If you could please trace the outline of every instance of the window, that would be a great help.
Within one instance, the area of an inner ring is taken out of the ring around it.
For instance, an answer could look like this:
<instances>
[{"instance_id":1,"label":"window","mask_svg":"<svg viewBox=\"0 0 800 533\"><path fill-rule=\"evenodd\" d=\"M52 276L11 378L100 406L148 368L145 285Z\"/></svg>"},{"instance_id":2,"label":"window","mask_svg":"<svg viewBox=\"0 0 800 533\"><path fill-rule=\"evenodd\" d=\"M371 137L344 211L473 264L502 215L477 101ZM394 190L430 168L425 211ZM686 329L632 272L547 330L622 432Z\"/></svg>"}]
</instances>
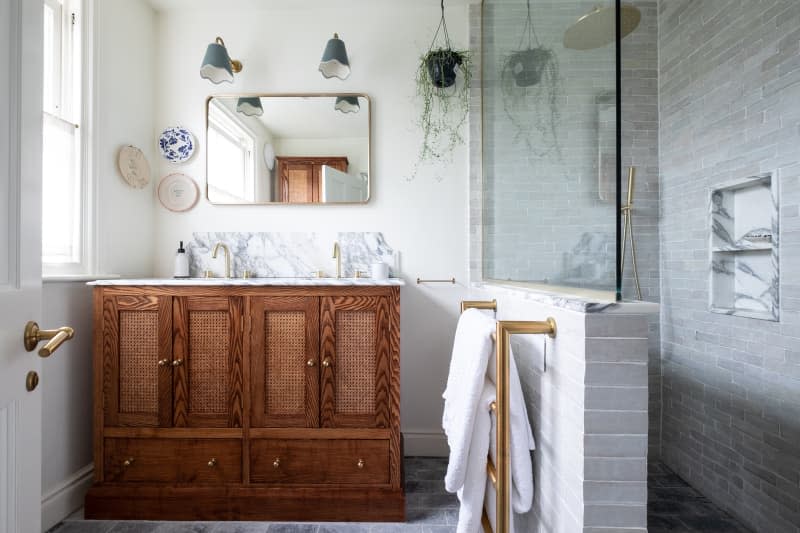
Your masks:
<instances>
[{"instance_id":1,"label":"window","mask_svg":"<svg viewBox=\"0 0 800 533\"><path fill-rule=\"evenodd\" d=\"M255 188L256 164L254 155L255 147L255 135L235 119L235 112L213 101L209 109L208 146L208 160L207 175L209 190L209 200L219 202L255 202L256 192Z\"/></svg>"},{"instance_id":2,"label":"window","mask_svg":"<svg viewBox=\"0 0 800 533\"><path fill-rule=\"evenodd\" d=\"M79 23L79 0L44 0L44 47L42 165L43 182L42 191L42 257L44 274L86 273L88 261L86 230L86 184L82 161L82 134L81 37Z\"/></svg>"}]
</instances>

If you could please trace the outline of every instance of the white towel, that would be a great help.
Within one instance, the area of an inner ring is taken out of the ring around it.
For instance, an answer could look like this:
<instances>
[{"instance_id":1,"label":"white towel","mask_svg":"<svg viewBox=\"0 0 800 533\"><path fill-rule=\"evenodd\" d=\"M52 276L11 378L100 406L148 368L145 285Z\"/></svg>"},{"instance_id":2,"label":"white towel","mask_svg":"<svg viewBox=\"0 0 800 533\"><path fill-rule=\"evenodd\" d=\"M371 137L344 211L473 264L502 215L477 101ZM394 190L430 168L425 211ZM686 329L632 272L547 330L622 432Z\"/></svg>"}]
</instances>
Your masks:
<instances>
[{"instance_id":1,"label":"white towel","mask_svg":"<svg viewBox=\"0 0 800 533\"><path fill-rule=\"evenodd\" d=\"M481 521L484 504L487 474L486 466L489 448L492 423L489 408L490 403L496 399L496 389L492 383L485 379L482 388L482 394L479 400L478 409L475 419L474 428L469 451L468 462L464 484L457 492L460 505L457 528L457 533L476 533L481 531Z\"/></svg>"},{"instance_id":2,"label":"white towel","mask_svg":"<svg viewBox=\"0 0 800 533\"><path fill-rule=\"evenodd\" d=\"M446 491L458 493L461 504L458 531L464 533L480 530L480 521L486 489L486 459L491 450L492 460L496 465L496 422L487 407L496 397L496 356L491 335L497 324L492 318L475 309L463 312L456 331L447 387L443 395L445 402L443 425L450 448L450 457L445 482ZM527 414L518 373L514 359L510 353L510 388L509 392L511 433L510 468L512 483L512 509L519 514L530 510L533 500L533 477L530 453L535 445ZM494 498L494 490L489 493Z\"/></svg>"},{"instance_id":3,"label":"white towel","mask_svg":"<svg viewBox=\"0 0 800 533\"><path fill-rule=\"evenodd\" d=\"M496 328L495 320L476 309L468 309L461 314L455 336L446 390L443 395L445 402L442 423L450 450L450 456L445 481L445 489L450 492L457 492L464 484L467 470L470 447L473 437L474 424L480 398L483 392L487 366L493 349L491 334Z\"/></svg>"},{"instance_id":4,"label":"white towel","mask_svg":"<svg viewBox=\"0 0 800 533\"><path fill-rule=\"evenodd\" d=\"M533 482L533 475L530 451L535 449L535 443L528 416L516 363L513 354L509 352L509 391L510 413L510 470L512 482L512 511L522 514L530 510L533 502L534 487ZM491 458L497 465L496 434L496 421L493 416L492 421ZM496 383L496 354L492 353L488 365L488 375L492 383Z\"/></svg>"}]
</instances>

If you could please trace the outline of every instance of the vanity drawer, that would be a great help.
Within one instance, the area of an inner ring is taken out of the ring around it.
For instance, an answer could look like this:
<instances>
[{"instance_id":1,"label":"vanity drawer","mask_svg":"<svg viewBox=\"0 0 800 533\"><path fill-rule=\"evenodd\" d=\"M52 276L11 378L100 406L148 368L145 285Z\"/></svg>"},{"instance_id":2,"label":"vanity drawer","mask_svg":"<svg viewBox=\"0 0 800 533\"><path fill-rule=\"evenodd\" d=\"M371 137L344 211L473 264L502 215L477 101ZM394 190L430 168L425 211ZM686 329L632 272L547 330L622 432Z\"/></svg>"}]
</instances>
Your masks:
<instances>
[{"instance_id":1,"label":"vanity drawer","mask_svg":"<svg viewBox=\"0 0 800 533\"><path fill-rule=\"evenodd\" d=\"M242 483L242 441L238 439L176 439L154 438L109 438L104 440L104 478L106 482L158 482L203 484Z\"/></svg>"},{"instance_id":2,"label":"vanity drawer","mask_svg":"<svg viewBox=\"0 0 800 533\"><path fill-rule=\"evenodd\" d=\"M251 441L250 455L251 463L250 474L252 483L301 484L374 484L385 485L389 483L389 441L380 439L258 439Z\"/></svg>"}]
</instances>

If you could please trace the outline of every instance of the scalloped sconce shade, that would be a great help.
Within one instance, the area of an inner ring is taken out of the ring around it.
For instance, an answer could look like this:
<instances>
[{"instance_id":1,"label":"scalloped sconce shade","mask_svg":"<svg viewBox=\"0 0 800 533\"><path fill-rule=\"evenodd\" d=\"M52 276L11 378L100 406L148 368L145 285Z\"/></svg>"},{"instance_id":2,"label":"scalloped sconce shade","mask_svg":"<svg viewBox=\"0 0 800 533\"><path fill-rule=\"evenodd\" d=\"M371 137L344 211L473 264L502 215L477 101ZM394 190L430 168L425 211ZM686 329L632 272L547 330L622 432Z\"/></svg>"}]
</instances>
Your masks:
<instances>
[{"instance_id":1,"label":"scalloped sconce shade","mask_svg":"<svg viewBox=\"0 0 800 533\"><path fill-rule=\"evenodd\" d=\"M233 73L241 72L243 67L240 61L231 59L224 42L221 37L216 37L215 42L209 44L206 51L200 70L201 77L210 81L215 84L226 82L232 83L234 79Z\"/></svg>"},{"instance_id":2,"label":"scalloped sconce shade","mask_svg":"<svg viewBox=\"0 0 800 533\"><path fill-rule=\"evenodd\" d=\"M325 78L336 77L343 80L347 78L350 74L350 67L344 43L335 32L334 35L327 43L319 66L319 70Z\"/></svg>"},{"instance_id":3,"label":"scalloped sconce shade","mask_svg":"<svg viewBox=\"0 0 800 533\"><path fill-rule=\"evenodd\" d=\"M340 96L336 98L335 109L343 113L357 113L360 109L360 105L356 96Z\"/></svg>"},{"instance_id":4,"label":"scalloped sconce shade","mask_svg":"<svg viewBox=\"0 0 800 533\"><path fill-rule=\"evenodd\" d=\"M264 111L259 97L240 97L237 101L237 111L247 116L259 116L263 115Z\"/></svg>"}]
</instances>

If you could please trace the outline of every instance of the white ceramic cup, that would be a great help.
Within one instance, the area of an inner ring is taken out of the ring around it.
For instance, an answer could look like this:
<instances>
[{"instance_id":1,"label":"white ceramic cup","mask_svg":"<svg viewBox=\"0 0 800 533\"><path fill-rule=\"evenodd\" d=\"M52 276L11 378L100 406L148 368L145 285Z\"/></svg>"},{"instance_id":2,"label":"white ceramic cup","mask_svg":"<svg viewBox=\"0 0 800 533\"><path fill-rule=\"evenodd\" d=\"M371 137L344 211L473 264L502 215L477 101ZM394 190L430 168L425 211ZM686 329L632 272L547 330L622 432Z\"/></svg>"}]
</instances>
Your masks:
<instances>
[{"instance_id":1,"label":"white ceramic cup","mask_svg":"<svg viewBox=\"0 0 800 533\"><path fill-rule=\"evenodd\" d=\"M387 264L382 262L376 262L371 265L371 278L375 280L384 280L388 278L389 272L389 268Z\"/></svg>"}]
</instances>

